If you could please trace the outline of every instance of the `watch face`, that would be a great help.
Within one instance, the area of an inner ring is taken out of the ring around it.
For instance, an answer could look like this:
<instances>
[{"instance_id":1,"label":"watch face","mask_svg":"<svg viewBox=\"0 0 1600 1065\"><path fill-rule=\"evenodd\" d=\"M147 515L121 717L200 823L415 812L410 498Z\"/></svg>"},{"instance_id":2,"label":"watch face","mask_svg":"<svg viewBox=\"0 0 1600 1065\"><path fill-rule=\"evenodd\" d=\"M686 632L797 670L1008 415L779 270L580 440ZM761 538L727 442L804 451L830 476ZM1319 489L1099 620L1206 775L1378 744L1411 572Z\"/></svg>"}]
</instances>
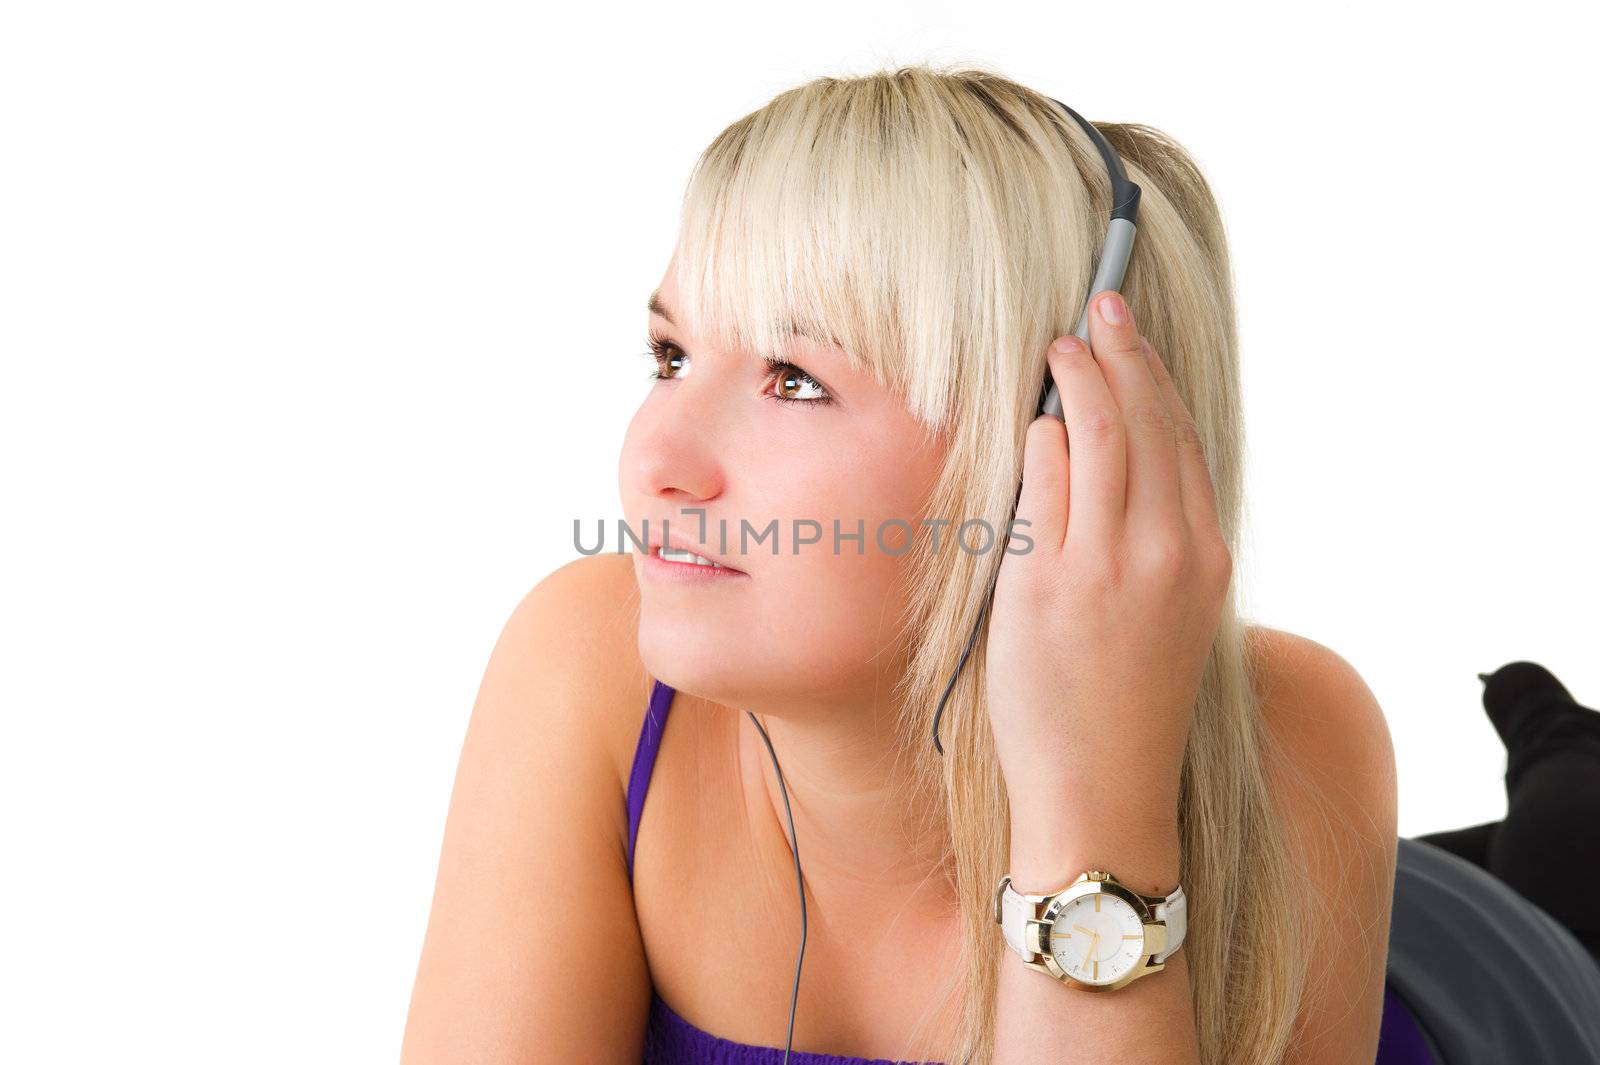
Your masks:
<instances>
[{"instance_id":1,"label":"watch face","mask_svg":"<svg viewBox=\"0 0 1600 1065\"><path fill-rule=\"evenodd\" d=\"M1143 962L1144 926L1140 916L1128 902L1114 894L1102 891L1082 895L1067 902L1055 917L1049 936L1050 952L1063 970L1075 979L1088 984L1112 984Z\"/></svg>"}]
</instances>

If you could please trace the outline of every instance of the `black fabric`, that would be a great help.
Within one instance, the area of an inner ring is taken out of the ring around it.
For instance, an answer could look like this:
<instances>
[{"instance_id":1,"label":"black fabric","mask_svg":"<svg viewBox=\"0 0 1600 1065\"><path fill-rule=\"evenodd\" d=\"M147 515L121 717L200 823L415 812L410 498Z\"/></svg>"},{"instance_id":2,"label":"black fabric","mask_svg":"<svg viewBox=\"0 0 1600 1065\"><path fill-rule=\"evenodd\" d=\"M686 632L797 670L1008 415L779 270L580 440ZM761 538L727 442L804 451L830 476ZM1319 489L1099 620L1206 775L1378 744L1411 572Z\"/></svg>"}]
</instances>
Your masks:
<instances>
[{"instance_id":1,"label":"black fabric","mask_svg":"<svg viewBox=\"0 0 1600 1065\"><path fill-rule=\"evenodd\" d=\"M1600 712L1578 704L1557 678L1537 662L1517 661L1484 675L1484 709L1508 749L1506 818L1400 840L1387 979L1412 1008L1443 1060L1451 1065L1600 1063L1600 883Z\"/></svg>"},{"instance_id":2,"label":"black fabric","mask_svg":"<svg viewBox=\"0 0 1600 1065\"><path fill-rule=\"evenodd\" d=\"M1483 707L1507 748L1507 814L1503 819L1416 837L1482 868L1536 904L1568 930L1600 965L1600 712L1577 703L1565 686L1543 665L1519 660L1479 677L1484 680Z\"/></svg>"}]
</instances>

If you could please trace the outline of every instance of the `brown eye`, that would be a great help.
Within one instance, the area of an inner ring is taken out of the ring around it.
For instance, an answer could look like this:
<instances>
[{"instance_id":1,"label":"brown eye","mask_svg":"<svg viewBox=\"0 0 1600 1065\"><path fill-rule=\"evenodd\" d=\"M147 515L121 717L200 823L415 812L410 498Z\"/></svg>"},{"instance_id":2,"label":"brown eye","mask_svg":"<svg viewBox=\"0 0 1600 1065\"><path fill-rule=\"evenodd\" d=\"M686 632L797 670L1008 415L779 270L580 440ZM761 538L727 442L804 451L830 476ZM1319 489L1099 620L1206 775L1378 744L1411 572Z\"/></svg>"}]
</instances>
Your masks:
<instances>
[{"instance_id":1,"label":"brown eye","mask_svg":"<svg viewBox=\"0 0 1600 1065\"><path fill-rule=\"evenodd\" d=\"M649 349L646 354L654 359L657 367L649 376L653 379L676 379L686 375L685 354L676 345L651 335L647 340Z\"/></svg>"},{"instance_id":2,"label":"brown eye","mask_svg":"<svg viewBox=\"0 0 1600 1065\"><path fill-rule=\"evenodd\" d=\"M783 402L813 405L825 404L831 401L826 389L813 377L792 364L768 359L768 368L775 376L774 399Z\"/></svg>"}]
</instances>

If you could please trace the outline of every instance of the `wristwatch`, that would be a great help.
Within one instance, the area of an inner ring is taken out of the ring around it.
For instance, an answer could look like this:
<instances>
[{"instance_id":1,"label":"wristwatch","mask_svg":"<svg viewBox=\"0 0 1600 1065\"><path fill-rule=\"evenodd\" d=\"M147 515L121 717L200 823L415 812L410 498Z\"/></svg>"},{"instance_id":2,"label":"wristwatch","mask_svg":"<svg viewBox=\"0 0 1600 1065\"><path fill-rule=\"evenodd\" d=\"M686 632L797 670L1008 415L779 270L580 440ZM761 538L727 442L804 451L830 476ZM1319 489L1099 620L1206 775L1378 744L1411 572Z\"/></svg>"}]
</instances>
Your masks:
<instances>
[{"instance_id":1,"label":"wristwatch","mask_svg":"<svg viewBox=\"0 0 1600 1065\"><path fill-rule=\"evenodd\" d=\"M1186 901L1181 884L1166 896L1147 896L1134 891L1108 872L1090 869L1056 892L1039 895L1019 893L1010 883L1011 876L1002 877L995 894L995 917L1009 946L1028 965L1078 989L1103 992L1116 990L1143 976L1163 970L1165 961L1182 945L1186 927Z\"/></svg>"}]
</instances>

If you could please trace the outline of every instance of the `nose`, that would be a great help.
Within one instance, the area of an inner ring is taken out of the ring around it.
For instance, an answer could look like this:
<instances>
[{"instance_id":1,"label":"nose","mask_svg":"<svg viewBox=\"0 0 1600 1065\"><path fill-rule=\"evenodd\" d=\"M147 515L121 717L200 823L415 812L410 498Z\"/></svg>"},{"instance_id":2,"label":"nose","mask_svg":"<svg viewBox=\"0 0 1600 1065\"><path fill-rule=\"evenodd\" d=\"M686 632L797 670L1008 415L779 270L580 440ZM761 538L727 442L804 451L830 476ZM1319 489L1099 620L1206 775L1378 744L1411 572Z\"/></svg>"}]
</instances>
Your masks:
<instances>
[{"instance_id":1,"label":"nose","mask_svg":"<svg viewBox=\"0 0 1600 1065\"><path fill-rule=\"evenodd\" d=\"M681 504L713 499L722 492L725 478L715 412L710 409L711 396L698 398L690 394L687 379L670 393L649 397L635 417L631 448L635 492Z\"/></svg>"}]
</instances>

